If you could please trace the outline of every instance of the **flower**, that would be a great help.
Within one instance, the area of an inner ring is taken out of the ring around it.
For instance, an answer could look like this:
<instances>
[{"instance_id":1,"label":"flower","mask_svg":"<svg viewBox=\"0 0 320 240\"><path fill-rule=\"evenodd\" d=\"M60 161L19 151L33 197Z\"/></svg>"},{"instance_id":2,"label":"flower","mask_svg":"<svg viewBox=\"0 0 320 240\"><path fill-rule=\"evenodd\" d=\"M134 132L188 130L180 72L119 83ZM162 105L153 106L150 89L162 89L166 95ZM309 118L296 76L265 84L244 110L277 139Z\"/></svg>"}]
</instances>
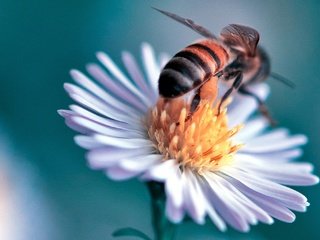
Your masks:
<instances>
[{"instance_id":1,"label":"flower","mask_svg":"<svg viewBox=\"0 0 320 240\"><path fill-rule=\"evenodd\" d=\"M87 70L95 82L77 70L71 70L71 75L78 85L67 83L63 86L77 105L71 105L69 110L58 111L65 119L68 126L82 134L74 138L77 144L88 150L87 158L91 168L104 170L109 177L115 180L121 180L137 177L144 181L158 181L164 183L166 196L166 215L172 222L179 223L187 213L198 224L205 223L205 217L209 216L218 229L225 230L227 224L240 231L248 231L251 224L255 224L259 221L269 224L273 223L273 218L286 222L294 222L295 216L291 210L304 212L309 204L305 196L284 185L301 186L317 184L319 179L311 174L312 164L292 161L303 153L300 148L308 139L303 135L290 135L285 128L269 129L268 122L263 117L254 115L257 110L257 102L250 97L234 94L234 100L223 105L221 113L217 114L217 102L214 96L208 101L202 101L192 117L188 116L189 105L185 99L179 98L168 102L158 97L157 82L160 70L169 59L164 53L157 59L150 45L142 44L142 59L145 73L141 71L134 57L128 52L123 52L122 59L130 79L128 78L105 53L98 53L97 57L104 68L96 64L88 65ZM264 100L268 94L267 84L258 84L250 89ZM220 93L225 88L220 83Z\"/></svg>"}]
</instances>

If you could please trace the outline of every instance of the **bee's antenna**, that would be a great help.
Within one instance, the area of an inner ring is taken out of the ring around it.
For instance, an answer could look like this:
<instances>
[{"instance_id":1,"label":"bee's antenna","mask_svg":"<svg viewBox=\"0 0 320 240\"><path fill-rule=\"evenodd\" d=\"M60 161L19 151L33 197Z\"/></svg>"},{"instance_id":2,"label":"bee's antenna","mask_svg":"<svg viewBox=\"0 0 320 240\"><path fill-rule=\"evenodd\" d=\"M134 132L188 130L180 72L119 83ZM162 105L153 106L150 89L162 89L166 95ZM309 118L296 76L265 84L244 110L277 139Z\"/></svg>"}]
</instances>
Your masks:
<instances>
[{"instance_id":1,"label":"bee's antenna","mask_svg":"<svg viewBox=\"0 0 320 240\"><path fill-rule=\"evenodd\" d=\"M281 82L289 87L293 89L296 87L295 83L294 83L288 79L281 75L277 73L273 72L270 73L270 77L272 77L272 78Z\"/></svg>"}]
</instances>

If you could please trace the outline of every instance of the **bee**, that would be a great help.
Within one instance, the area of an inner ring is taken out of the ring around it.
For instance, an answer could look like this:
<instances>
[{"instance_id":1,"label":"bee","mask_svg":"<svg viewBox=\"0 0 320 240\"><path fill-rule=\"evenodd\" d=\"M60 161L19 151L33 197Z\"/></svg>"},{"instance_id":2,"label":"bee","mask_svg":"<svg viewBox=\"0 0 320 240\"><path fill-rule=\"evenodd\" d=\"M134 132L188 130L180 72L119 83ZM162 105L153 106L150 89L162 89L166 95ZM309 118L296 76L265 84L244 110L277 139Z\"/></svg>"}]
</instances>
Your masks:
<instances>
[{"instance_id":1,"label":"bee","mask_svg":"<svg viewBox=\"0 0 320 240\"><path fill-rule=\"evenodd\" d=\"M236 24L231 24L223 28L219 38L205 28L197 24L190 19L183 18L175 14L154 8L159 12L185 25L206 38L198 41L184 48L172 57L162 70L159 77L158 86L160 96L167 99L177 98L187 93L192 90L197 90L191 104L190 112L194 111L202 98L202 92L209 86L213 94L217 94L218 89L211 84L207 84L208 80L215 81L221 80L225 82L231 82L230 87L224 94L221 99L219 107L219 111L222 104L233 92L237 91L242 94L251 96L257 101L260 112L272 123L274 123L262 99L254 93L249 90L248 86L256 83L265 81L270 74L270 58L263 48L258 45L259 39L259 33L254 29L250 27ZM283 81L286 79L282 79L278 76L279 80Z\"/></svg>"}]
</instances>

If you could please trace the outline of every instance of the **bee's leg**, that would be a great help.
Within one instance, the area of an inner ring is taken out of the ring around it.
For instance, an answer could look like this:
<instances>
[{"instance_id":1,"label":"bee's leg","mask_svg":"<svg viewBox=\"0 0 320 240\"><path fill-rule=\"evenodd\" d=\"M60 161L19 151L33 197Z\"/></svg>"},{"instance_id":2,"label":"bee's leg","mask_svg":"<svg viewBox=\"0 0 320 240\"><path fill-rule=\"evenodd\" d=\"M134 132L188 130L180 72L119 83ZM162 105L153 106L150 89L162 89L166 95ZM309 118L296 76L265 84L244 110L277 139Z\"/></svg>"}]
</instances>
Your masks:
<instances>
[{"instance_id":1,"label":"bee's leg","mask_svg":"<svg viewBox=\"0 0 320 240\"><path fill-rule=\"evenodd\" d=\"M185 122L189 120L192 116L192 115L197 109L201 100L200 95L201 88L202 87L198 88L196 93L192 99L190 106L189 112L187 116L186 117Z\"/></svg>"},{"instance_id":2,"label":"bee's leg","mask_svg":"<svg viewBox=\"0 0 320 240\"><path fill-rule=\"evenodd\" d=\"M194 113L198 107L199 104L201 99L200 96L200 94L201 88L199 88L196 93L191 102L190 109L190 114Z\"/></svg>"},{"instance_id":3,"label":"bee's leg","mask_svg":"<svg viewBox=\"0 0 320 240\"><path fill-rule=\"evenodd\" d=\"M267 118L270 123L273 127L277 125L277 122L272 118L268 109L263 100L260 99L260 97L248 90L245 86L241 86L239 89L239 93L253 97L257 102L259 107L259 110L262 115Z\"/></svg>"},{"instance_id":4,"label":"bee's leg","mask_svg":"<svg viewBox=\"0 0 320 240\"><path fill-rule=\"evenodd\" d=\"M221 107L223 102L229 97L234 90L238 90L242 82L243 77L242 72L237 72L235 76L235 79L232 85L226 92L222 97L218 108L218 114L220 114Z\"/></svg>"},{"instance_id":5,"label":"bee's leg","mask_svg":"<svg viewBox=\"0 0 320 240\"><path fill-rule=\"evenodd\" d=\"M209 85L210 91L213 85L214 89L218 87L215 85L210 84L211 78L214 77L220 77L222 74L222 72L219 72L214 75L210 74L209 74L205 77L204 84L197 88L196 92L191 101L190 105L190 109L188 114L186 120L187 121L191 118L192 114L197 110L200 102L203 96L201 96L203 92L202 89L204 88L208 88L208 83ZM214 80L216 82L213 82L217 84L217 80ZM216 93L214 93L209 94L212 95Z\"/></svg>"}]
</instances>

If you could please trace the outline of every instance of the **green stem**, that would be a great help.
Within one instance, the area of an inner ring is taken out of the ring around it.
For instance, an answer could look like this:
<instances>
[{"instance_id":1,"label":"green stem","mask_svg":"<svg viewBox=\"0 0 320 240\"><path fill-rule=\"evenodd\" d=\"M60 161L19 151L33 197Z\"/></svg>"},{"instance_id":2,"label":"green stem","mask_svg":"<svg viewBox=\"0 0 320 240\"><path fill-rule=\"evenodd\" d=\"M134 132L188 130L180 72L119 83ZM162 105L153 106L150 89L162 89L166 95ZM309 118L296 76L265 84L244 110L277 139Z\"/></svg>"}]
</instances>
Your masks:
<instances>
[{"instance_id":1,"label":"green stem","mask_svg":"<svg viewBox=\"0 0 320 240\"><path fill-rule=\"evenodd\" d=\"M152 222L155 236L155 240L173 240L175 235L176 225L172 223L166 218L165 211L165 203L166 197L165 199L164 185L161 183L152 181L147 183L151 198L152 218Z\"/></svg>"}]
</instances>

